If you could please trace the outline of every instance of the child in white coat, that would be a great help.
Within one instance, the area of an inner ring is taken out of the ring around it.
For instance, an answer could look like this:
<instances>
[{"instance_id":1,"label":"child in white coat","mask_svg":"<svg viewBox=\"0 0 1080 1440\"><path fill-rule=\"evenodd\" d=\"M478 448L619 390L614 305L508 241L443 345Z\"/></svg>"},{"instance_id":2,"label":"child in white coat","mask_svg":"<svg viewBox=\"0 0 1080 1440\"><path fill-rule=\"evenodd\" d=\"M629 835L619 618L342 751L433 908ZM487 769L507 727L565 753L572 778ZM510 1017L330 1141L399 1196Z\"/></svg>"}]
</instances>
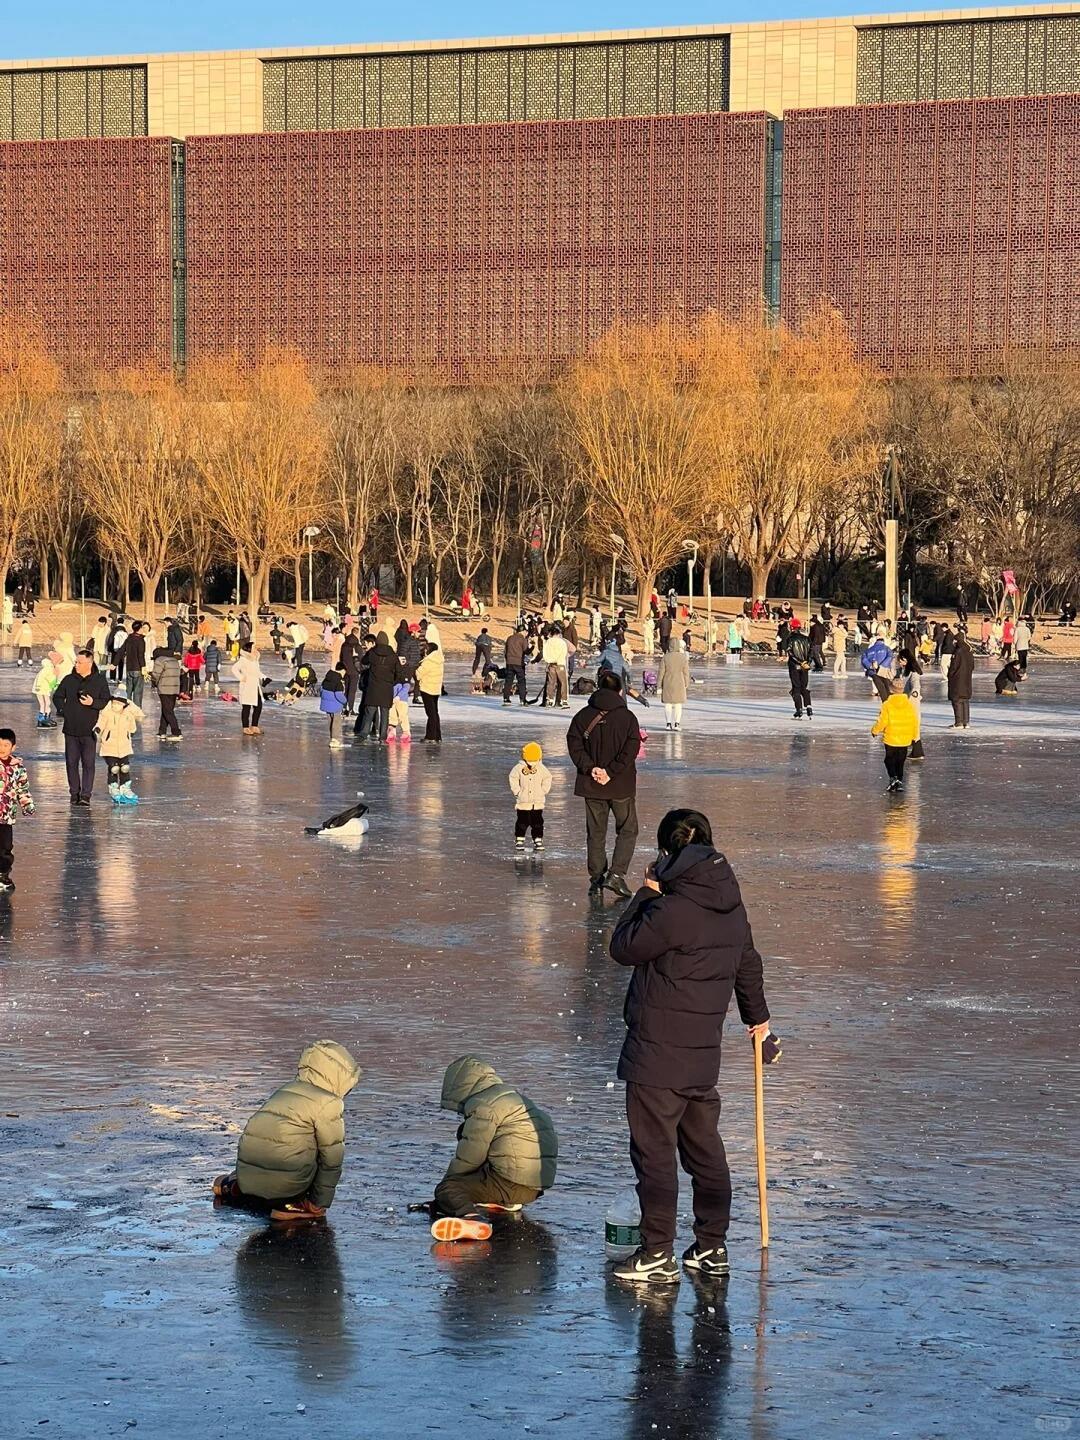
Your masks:
<instances>
[{"instance_id":1,"label":"child in white coat","mask_svg":"<svg viewBox=\"0 0 1080 1440\"><path fill-rule=\"evenodd\" d=\"M534 851L542 851L544 847L544 804L551 787L552 777L550 770L542 763L542 748L537 742L529 742L522 747L522 759L509 774L509 784L515 799L515 853L524 852L526 833L531 829Z\"/></svg>"},{"instance_id":2,"label":"child in white coat","mask_svg":"<svg viewBox=\"0 0 1080 1440\"><path fill-rule=\"evenodd\" d=\"M138 798L131 786L131 757L133 753L132 739L140 722L146 717L139 707L122 696L115 695L100 713L96 729L99 740L99 751L107 766L109 793L115 805L136 805Z\"/></svg>"}]
</instances>

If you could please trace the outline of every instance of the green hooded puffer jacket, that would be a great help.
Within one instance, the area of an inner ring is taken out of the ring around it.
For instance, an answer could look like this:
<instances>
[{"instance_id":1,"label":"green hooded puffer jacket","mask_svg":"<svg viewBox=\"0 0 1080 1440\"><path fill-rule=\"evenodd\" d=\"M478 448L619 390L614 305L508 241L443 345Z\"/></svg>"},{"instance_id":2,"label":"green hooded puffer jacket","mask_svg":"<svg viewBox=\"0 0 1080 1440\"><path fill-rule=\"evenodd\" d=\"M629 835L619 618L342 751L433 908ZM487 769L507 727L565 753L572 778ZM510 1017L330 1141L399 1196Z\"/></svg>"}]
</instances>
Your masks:
<instances>
[{"instance_id":1,"label":"green hooded puffer jacket","mask_svg":"<svg viewBox=\"0 0 1080 1440\"><path fill-rule=\"evenodd\" d=\"M344 1097L356 1084L362 1072L346 1048L333 1041L320 1041L306 1048L300 1058L297 1077L274 1092L248 1122L239 1142L236 1175L242 1193L271 1201L305 1197L324 1208L332 1203L344 1161Z\"/></svg>"},{"instance_id":2,"label":"green hooded puffer jacket","mask_svg":"<svg viewBox=\"0 0 1080 1440\"><path fill-rule=\"evenodd\" d=\"M443 1081L440 1108L458 1111L465 1119L458 1133L458 1148L446 1172L447 1178L476 1171L487 1162L500 1177L528 1188L547 1191L555 1181L558 1146L557 1136L551 1117L529 1099L501 1081L490 1064L474 1056L461 1056L448 1067Z\"/></svg>"}]
</instances>

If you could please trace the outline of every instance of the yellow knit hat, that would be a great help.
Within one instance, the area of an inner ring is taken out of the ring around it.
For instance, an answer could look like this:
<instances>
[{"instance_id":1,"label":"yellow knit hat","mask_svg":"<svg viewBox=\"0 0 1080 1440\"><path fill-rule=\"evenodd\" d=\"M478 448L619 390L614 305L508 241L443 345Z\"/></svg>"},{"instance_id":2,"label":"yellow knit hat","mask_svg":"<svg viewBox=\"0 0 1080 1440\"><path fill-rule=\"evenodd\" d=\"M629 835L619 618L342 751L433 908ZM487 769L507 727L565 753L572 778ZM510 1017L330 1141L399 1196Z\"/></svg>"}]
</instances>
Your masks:
<instances>
[{"instance_id":1,"label":"yellow knit hat","mask_svg":"<svg viewBox=\"0 0 1080 1440\"><path fill-rule=\"evenodd\" d=\"M523 746L521 754L523 759L526 763L533 764L538 763L542 760L543 752L541 746L535 742L529 742Z\"/></svg>"}]
</instances>

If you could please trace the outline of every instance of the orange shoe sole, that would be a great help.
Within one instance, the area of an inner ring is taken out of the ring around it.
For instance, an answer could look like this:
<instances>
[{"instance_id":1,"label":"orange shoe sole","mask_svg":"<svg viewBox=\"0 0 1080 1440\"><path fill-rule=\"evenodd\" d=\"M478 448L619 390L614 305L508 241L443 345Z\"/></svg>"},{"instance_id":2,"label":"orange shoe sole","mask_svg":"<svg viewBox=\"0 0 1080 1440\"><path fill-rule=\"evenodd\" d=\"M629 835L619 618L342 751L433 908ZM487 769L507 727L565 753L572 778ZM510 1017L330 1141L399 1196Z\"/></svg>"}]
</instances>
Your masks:
<instances>
[{"instance_id":1,"label":"orange shoe sole","mask_svg":"<svg viewBox=\"0 0 1080 1440\"><path fill-rule=\"evenodd\" d=\"M436 1240L445 1242L466 1240L473 1241L485 1241L491 1238L492 1226L486 1222L457 1217L442 1217L434 1222L431 1227L431 1233Z\"/></svg>"},{"instance_id":2,"label":"orange shoe sole","mask_svg":"<svg viewBox=\"0 0 1080 1440\"><path fill-rule=\"evenodd\" d=\"M325 1217L304 1210L292 1209L274 1209L270 1210L270 1220L284 1222L314 1222L322 1219Z\"/></svg>"},{"instance_id":3,"label":"orange shoe sole","mask_svg":"<svg viewBox=\"0 0 1080 1440\"><path fill-rule=\"evenodd\" d=\"M493 1202L479 1202L477 1208L485 1211L491 1214L520 1214L524 1208L521 1204L505 1205Z\"/></svg>"}]
</instances>

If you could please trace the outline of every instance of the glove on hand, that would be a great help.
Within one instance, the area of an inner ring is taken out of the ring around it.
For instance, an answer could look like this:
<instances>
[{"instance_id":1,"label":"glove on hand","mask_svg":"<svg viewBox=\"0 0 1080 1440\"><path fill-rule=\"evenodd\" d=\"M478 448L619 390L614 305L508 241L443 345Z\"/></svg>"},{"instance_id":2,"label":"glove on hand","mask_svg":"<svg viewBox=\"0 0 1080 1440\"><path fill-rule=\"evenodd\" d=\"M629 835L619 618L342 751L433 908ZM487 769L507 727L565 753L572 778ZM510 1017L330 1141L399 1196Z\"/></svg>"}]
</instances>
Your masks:
<instances>
[{"instance_id":1,"label":"glove on hand","mask_svg":"<svg viewBox=\"0 0 1080 1440\"><path fill-rule=\"evenodd\" d=\"M762 1038L762 1059L763 1065L771 1065L777 1063L783 1054L782 1044L778 1036L770 1031ZM753 1036L751 1036L751 1044L753 1045Z\"/></svg>"}]
</instances>

